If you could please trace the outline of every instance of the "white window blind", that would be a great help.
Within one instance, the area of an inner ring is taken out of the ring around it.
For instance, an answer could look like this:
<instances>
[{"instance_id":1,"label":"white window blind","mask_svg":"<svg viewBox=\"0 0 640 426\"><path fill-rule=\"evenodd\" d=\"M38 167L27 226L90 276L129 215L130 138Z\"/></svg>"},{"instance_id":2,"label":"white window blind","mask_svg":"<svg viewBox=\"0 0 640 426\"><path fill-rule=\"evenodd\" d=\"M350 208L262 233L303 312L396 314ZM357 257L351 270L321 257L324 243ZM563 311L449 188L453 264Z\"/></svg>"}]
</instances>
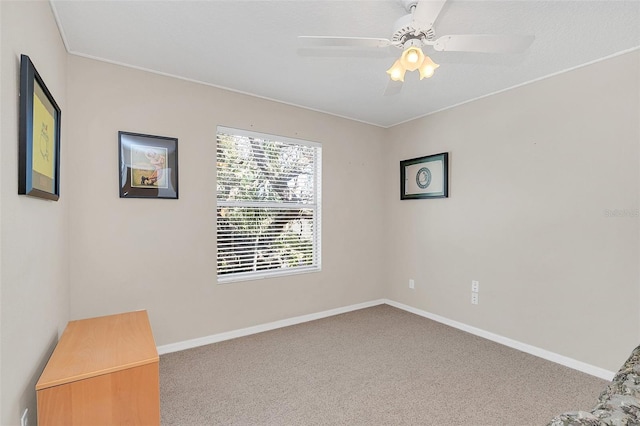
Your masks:
<instances>
[{"instance_id":1,"label":"white window blind","mask_svg":"<svg viewBox=\"0 0 640 426\"><path fill-rule=\"evenodd\" d=\"M217 133L217 270L218 282L224 282L319 270L321 265L320 249L321 211L321 145L317 143L228 128L219 126Z\"/></svg>"}]
</instances>

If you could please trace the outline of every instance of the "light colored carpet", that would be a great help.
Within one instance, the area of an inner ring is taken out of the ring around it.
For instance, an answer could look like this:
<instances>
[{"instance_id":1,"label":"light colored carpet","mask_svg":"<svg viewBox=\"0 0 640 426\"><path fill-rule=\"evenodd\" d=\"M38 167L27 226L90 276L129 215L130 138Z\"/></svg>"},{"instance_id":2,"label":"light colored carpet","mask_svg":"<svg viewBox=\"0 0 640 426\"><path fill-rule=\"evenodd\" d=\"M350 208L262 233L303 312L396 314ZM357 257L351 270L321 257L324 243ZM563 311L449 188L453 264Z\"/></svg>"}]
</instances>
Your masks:
<instances>
[{"instance_id":1,"label":"light colored carpet","mask_svg":"<svg viewBox=\"0 0 640 426\"><path fill-rule=\"evenodd\" d=\"M161 421L164 426L227 425L544 425L555 415L565 411L592 408L607 382L458 330L387 305L381 305L316 321L160 356Z\"/></svg>"}]
</instances>

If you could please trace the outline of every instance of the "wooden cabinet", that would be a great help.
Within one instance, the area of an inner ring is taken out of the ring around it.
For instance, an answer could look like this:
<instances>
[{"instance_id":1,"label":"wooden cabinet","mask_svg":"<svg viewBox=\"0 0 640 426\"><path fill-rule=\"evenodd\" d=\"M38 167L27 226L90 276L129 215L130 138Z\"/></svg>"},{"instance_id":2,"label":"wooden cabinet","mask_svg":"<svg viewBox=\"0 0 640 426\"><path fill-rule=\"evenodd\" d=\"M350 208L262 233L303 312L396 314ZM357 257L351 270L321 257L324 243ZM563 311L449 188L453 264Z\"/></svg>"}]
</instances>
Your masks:
<instances>
[{"instance_id":1,"label":"wooden cabinet","mask_svg":"<svg viewBox=\"0 0 640 426\"><path fill-rule=\"evenodd\" d=\"M38 417L38 426L61 425L67 426L130 425L160 425L159 398L159 359L146 310L132 312L69 322L36 385Z\"/></svg>"}]
</instances>

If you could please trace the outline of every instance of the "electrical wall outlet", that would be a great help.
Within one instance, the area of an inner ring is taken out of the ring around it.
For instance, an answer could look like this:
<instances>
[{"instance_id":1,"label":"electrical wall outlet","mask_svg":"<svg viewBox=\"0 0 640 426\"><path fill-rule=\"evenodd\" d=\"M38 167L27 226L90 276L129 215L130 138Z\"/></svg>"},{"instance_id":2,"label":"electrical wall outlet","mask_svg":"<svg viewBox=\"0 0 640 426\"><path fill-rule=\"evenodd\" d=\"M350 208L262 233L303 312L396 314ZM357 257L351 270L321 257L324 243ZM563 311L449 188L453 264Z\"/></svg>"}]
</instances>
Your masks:
<instances>
[{"instance_id":1,"label":"electrical wall outlet","mask_svg":"<svg viewBox=\"0 0 640 426\"><path fill-rule=\"evenodd\" d=\"M415 281L412 279L410 279L409 282L409 288L411 289L415 289Z\"/></svg>"},{"instance_id":2,"label":"electrical wall outlet","mask_svg":"<svg viewBox=\"0 0 640 426\"><path fill-rule=\"evenodd\" d=\"M479 291L479 281L473 280L472 283L471 288L472 292L478 293Z\"/></svg>"},{"instance_id":3,"label":"electrical wall outlet","mask_svg":"<svg viewBox=\"0 0 640 426\"><path fill-rule=\"evenodd\" d=\"M477 305L479 302L479 298L478 293L474 292L472 292L471 297L471 303L475 305Z\"/></svg>"},{"instance_id":4,"label":"electrical wall outlet","mask_svg":"<svg viewBox=\"0 0 640 426\"><path fill-rule=\"evenodd\" d=\"M28 426L28 408L26 408L23 413L21 417L21 426Z\"/></svg>"}]
</instances>

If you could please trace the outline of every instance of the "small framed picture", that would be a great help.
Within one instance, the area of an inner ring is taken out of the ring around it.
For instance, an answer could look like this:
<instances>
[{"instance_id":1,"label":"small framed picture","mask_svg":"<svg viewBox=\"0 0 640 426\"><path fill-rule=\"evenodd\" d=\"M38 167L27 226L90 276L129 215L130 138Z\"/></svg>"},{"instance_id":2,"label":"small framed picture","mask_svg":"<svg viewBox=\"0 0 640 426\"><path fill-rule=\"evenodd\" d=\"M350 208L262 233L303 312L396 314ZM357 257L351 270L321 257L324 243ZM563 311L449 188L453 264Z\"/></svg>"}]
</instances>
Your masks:
<instances>
[{"instance_id":1,"label":"small framed picture","mask_svg":"<svg viewBox=\"0 0 640 426\"><path fill-rule=\"evenodd\" d=\"M120 131L118 135L119 139L119 170L120 198L155 198L178 199L178 139L169 137L157 136Z\"/></svg>"},{"instance_id":2,"label":"small framed picture","mask_svg":"<svg viewBox=\"0 0 640 426\"><path fill-rule=\"evenodd\" d=\"M21 54L20 67L19 131L18 160L18 194L27 195L57 201L59 197L60 157L60 135L61 111L29 57Z\"/></svg>"},{"instance_id":3,"label":"small framed picture","mask_svg":"<svg viewBox=\"0 0 640 426\"><path fill-rule=\"evenodd\" d=\"M438 154L400 161L401 200L410 199L437 198L444 198L448 197L448 152Z\"/></svg>"}]
</instances>

